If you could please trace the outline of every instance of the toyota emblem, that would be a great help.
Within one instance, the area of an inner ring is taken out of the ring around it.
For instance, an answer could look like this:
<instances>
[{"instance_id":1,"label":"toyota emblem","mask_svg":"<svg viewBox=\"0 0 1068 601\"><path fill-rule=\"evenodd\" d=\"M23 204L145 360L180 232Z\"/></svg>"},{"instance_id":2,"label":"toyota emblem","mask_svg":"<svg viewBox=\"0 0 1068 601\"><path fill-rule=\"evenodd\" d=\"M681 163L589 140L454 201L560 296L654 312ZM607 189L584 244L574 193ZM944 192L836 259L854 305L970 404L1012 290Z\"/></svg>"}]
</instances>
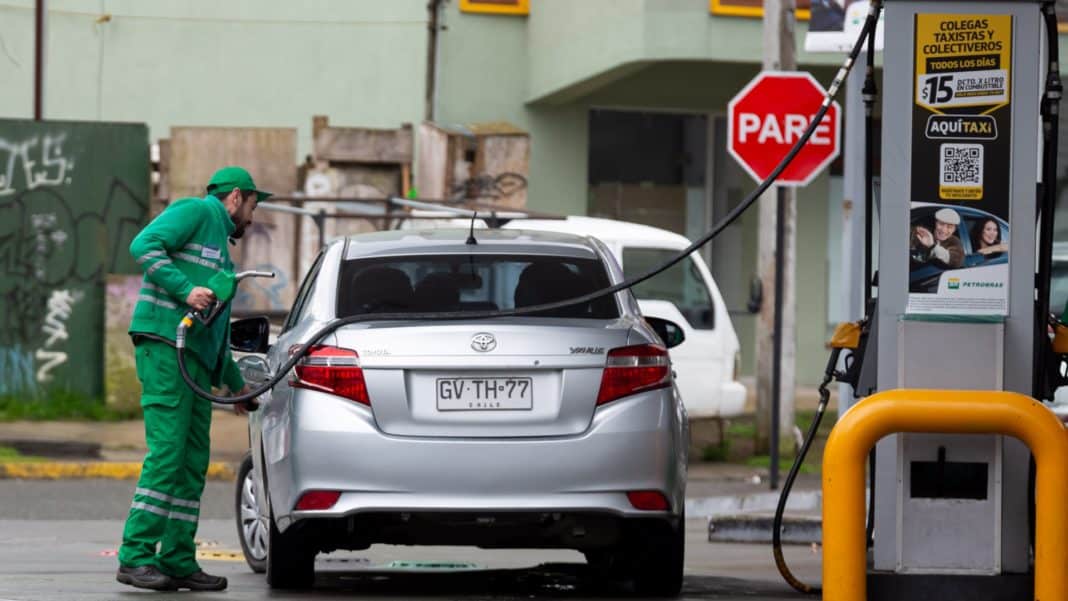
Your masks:
<instances>
[{"instance_id":1,"label":"toyota emblem","mask_svg":"<svg viewBox=\"0 0 1068 601\"><path fill-rule=\"evenodd\" d=\"M487 333L478 333L472 337L471 347L476 351L481 352L488 352L493 350L497 347L497 342L493 334Z\"/></svg>"}]
</instances>

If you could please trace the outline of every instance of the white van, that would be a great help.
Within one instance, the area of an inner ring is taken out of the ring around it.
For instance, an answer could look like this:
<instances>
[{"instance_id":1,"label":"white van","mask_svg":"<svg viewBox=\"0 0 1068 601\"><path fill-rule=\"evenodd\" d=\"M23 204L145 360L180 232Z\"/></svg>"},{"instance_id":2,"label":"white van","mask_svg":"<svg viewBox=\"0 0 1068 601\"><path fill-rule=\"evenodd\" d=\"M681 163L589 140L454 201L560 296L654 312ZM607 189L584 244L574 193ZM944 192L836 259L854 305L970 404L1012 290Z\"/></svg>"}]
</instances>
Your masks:
<instances>
[{"instance_id":1,"label":"white van","mask_svg":"<svg viewBox=\"0 0 1068 601\"><path fill-rule=\"evenodd\" d=\"M654 278L638 285L633 290L644 314L669 320L678 324L685 330L685 341L670 351L683 401L691 418L732 417L743 413L747 390L737 380L739 342L722 297L706 265L699 255L693 254L682 262ZM638 224L599 218L571 216L561 220L515 219L506 224L505 229L541 230L594 236L606 244L613 252L628 278L644 273L688 246L690 242L687 238L666 230Z\"/></svg>"}]
</instances>

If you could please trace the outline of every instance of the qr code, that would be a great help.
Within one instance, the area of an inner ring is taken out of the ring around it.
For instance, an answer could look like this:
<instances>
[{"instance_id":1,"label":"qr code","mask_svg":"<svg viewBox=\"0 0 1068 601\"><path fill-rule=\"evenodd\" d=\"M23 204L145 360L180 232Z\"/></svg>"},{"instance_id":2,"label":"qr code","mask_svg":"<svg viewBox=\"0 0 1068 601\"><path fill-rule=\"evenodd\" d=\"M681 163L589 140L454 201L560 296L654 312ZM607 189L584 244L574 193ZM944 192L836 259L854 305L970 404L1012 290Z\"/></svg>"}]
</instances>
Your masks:
<instances>
[{"instance_id":1,"label":"qr code","mask_svg":"<svg viewBox=\"0 0 1068 601\"><path fill-rule=\"evenodd\" d=\"M983 180L983 146L976 144L942 144L941 148L940 181L943 186L982 186Z\"/></svg>"}]
</instances>

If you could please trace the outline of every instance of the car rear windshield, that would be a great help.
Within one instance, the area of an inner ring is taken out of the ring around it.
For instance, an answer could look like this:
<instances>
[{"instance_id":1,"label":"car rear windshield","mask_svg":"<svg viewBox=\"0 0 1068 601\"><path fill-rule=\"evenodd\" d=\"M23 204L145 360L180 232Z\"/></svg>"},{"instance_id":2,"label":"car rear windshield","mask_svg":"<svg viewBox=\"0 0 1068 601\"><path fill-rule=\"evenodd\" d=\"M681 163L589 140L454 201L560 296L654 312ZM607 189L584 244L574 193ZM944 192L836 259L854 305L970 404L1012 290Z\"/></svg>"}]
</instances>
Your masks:
<instances>
[{"instance_id":1,"label":"car rear windshield","mask_svg":"<svg viewBox=\"0 0 1068 601\"><path fill-rule=\"evenodd\" d=\"M341 267L337 304L339 317L388 312L440 312L500 310L525 307L554 302L583 295L610 286L604 265L597 259L548 256L475 254L471 255L440 255L353 259L344 261ZM539 317L610 319L620 317L616 298L612 295L591 302L535 314Z\"/></svg>"}]
</instances>

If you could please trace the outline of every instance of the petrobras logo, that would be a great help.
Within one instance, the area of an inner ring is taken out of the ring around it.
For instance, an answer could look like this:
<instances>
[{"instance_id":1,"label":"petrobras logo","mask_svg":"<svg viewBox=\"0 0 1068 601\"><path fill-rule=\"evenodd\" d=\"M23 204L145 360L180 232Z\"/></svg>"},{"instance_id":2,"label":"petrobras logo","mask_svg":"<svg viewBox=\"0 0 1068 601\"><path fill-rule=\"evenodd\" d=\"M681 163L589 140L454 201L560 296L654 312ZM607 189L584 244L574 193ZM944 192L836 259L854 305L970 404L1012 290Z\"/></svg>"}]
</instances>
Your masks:
<instances>
[{"instance_id":1,"label":"petrobras logo","mask_svg":"<svg viewBox=\"0 0 1068 601\"><path fill-rule=\"evenodd\" d=\"M960 289L961 285L961 279L954 277L948 278L948 289L952 290L956 290Z\"/></svg>"}]
</instances>

